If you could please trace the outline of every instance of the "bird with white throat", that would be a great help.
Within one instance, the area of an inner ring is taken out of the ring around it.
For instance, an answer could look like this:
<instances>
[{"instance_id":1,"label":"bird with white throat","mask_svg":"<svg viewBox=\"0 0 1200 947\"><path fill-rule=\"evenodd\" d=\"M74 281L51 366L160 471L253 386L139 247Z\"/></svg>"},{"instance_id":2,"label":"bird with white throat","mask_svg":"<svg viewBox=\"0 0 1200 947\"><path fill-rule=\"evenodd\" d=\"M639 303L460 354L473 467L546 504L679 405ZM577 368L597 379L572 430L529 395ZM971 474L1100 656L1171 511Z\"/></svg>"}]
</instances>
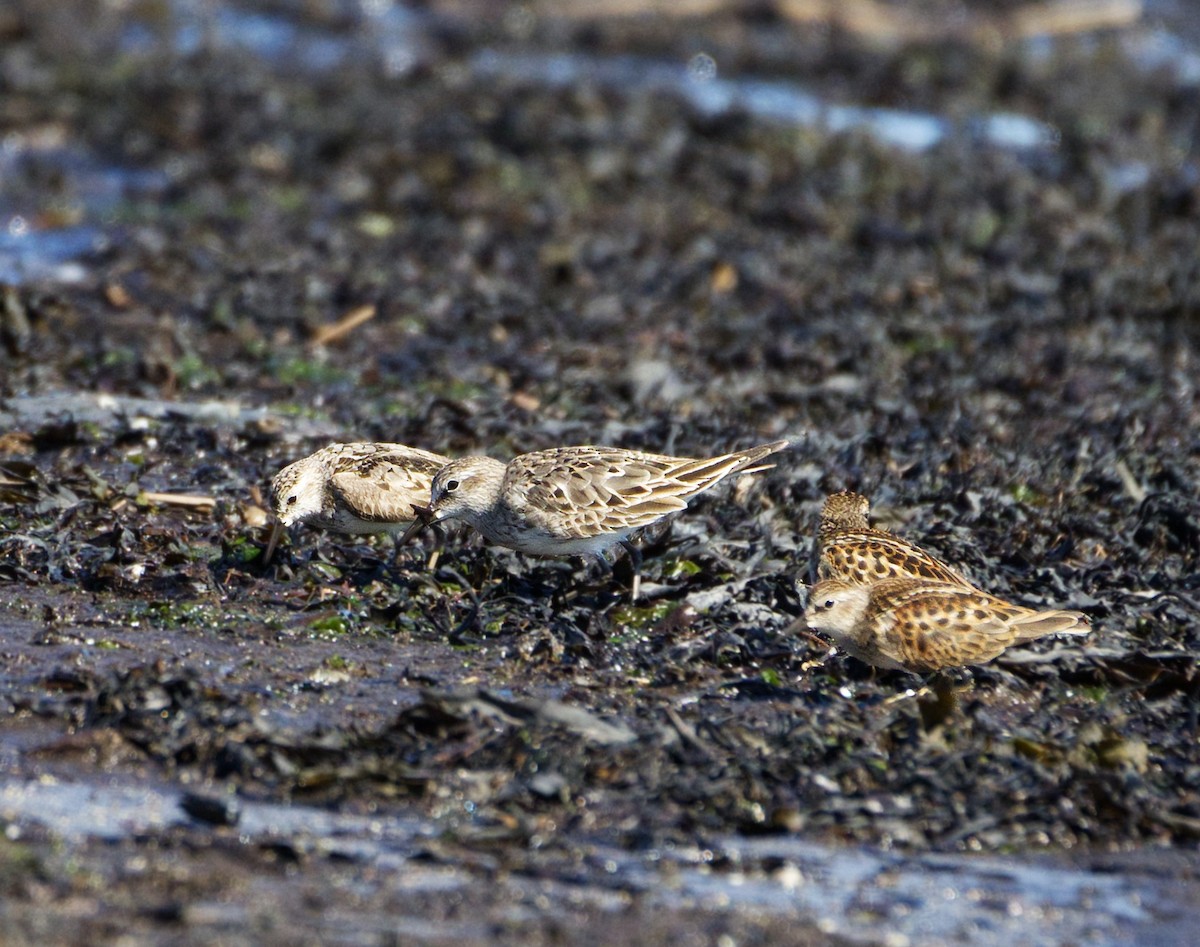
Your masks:
<instances>
[{"instance_id":1,"label":"bird with white throat","mask_svg":"<svg viewBox=\"0 0 1200 947\"><path fill-rule=\"evenodd\" d=\"M277 519L263 560L268 564L284 528L304 524L338 532L359 535L386 533L394 536L403 532L416 519L415 507L426 504L434 475L449 461L447 457L403 444L380 442L335 443L283 468L271 481L271 505Z\"/></svg>"},{"instance_id":2,"label":"bird with white throat","mask_svg":"<svg viewBox=\"0 0 1200 947\"><path fill-rule=\"evenodd\" d=\"M521 454L507 463L483 456L464 457L449 463L434 476L424 522L430 524L456 519L469 524L491 542L528 554L551 557L574 556L590 557L608 565L607 554L616 547L624 547L634 565L633 599L639 595L641 554L630 540L632 534L686 508L690 500L728 477L771 468L760 460L788 446L788 440L779 441L710 458L688 458L597 446L564 447ZM425 524L414 522L401 543Z\"/></svg>"}]
</instances>

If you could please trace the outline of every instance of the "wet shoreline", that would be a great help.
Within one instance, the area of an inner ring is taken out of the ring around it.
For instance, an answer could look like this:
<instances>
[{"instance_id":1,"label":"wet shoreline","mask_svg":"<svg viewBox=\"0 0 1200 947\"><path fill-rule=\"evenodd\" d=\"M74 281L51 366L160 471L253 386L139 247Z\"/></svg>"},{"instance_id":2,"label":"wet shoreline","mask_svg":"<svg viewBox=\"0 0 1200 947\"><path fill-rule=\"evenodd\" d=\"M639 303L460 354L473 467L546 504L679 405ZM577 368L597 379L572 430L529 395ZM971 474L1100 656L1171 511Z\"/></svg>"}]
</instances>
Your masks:
<instances>
[{"instance_id":1,"label":"wet shoreline","mask_svg":"<svg viewBox=\"0 0 1200 947\"><path fill-rule=\"evenodd\" d=\"M0 18L0 687L9 723L0 733L0 923L30 943L200 943L250 930L263 942L522 942L955 943L988 937L1032 943L1189 943L1200 868L1200 745L1196 740L1200 447L1191 284L1199 236L1194 30L1162 3L1126 27L1010 43L892 42L740 8L697 17L556 18L535 5L490 18L468 3L139 2L112 9L67 0ZM453 533L431 569L432 537L405 548L300 530L264 565L269 477L330 440L392 440L461 457L590 442L699 456L800 434L775 468L701 499L646 545L645 601L630 603L624 563L609 577L495 550ZM877 522L927 547L1005 599L1084 610L1096 629L1086 642L1031 644L955 679L956 705L931 703L917 677L872 669L788 629L804 607L803 577L823 496L847 487L870 495Z\"/></svg>"}]
</instances>

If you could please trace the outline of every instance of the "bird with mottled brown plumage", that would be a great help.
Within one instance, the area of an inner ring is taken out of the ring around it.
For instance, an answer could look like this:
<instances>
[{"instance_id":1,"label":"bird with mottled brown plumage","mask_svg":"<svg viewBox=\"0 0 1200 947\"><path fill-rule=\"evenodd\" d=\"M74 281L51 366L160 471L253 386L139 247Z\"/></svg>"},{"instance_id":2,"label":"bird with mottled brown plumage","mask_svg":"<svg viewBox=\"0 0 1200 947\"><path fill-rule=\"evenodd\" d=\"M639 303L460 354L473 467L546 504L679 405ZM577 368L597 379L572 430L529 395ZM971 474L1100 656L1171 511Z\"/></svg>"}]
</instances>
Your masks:
<instances>
[{"instance_id":1,"label":"bird with mottled brown plumage","mask_svg":"<svg viewBox=\"0 0 1200 947\"><path fill-rule=\"evenodd\" d=\"M429 524L456 518L470 524L491 542L537 556L585 556L606 564L608 550L621 545L630 555L635 564L634 594L637 598L639 552L629 541L632 534L686 508L692 498L734 475L769 469L759 461L789 445L783 440L710 458L677 457L609 447L576 446L537 451L520 455L505 463L485 456L461 457L440 470L433 480L428 511ZM422 525L415 522L405 539Z\"/></svg>"},{"instance_id":2,"label":"bird with mottled brown plumage","mask_svg":"<svg viewBox=\"0 0 1200 947\"><path fill-rule=\"evenodd\" d=\"M989 662L1011 646L1053 634L1086 635L1090 630L1087 617L1080 612L1054 609L1040 611L1015 605L970 586L910 577L892 577L866 585L839 579L822 580L812 588L804 618L808 628L826 634L847 653L875 666L923 673Z\"/></svg>"},{"instance_id":3,"label":"bird with mottled brown plumage","mask_svg":"<svg viewBox=\"0 0 1200 947\"><path fill-rule=\"evenodd\" d=\"M810 572L811 581L838 579L855 584L867 585L889 578L910 577L974 588L973 584L957 570L917 545L891 533L868 525L869 500L861 494L844 491L829 495L823 506Z\"/></svg>"},{"instance_id":4,"label":"bird with mottled brown plumage","mask_svg":"<svg viewBox=\"0 0 1200 947\"><path fill-rule=\"evenodd\" d=\"M441 455L396 443L334 443L282 469L271 483L271 504L279 525L273 532L266 557L268 562L282 528L302 524L349 534L400 533L415 519L414 507L427 504L433 477L450 459Z\"/></svg>"}]
</instances>

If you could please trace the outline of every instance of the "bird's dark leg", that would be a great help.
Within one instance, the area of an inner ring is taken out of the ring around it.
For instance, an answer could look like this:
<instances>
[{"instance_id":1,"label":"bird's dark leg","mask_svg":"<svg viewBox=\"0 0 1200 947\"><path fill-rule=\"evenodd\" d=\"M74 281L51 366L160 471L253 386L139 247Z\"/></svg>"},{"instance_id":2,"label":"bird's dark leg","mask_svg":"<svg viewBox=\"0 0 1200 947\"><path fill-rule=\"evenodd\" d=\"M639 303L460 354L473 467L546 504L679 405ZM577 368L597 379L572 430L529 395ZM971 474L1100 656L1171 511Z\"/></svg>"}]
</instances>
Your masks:
<instances>
[{"instance_id":1,"label":"bird's dark leg","mask_svg":"<svg viewBox=\"0 0 1200 947\"><path fill-rule=\"evenodd\" d=\"M596 590L598 594L603 590L612 586L613 566L602 552L597 554L584 554L578 558L585 568L585 574L589 582L595 577L597 584Z\"/></svg>"},{"instance_id":2,"label":"bird's dark leg","mask_svg":"<svg viewBox=\"0 0 1200 947\"><path fill-rule=\"evenodd\" d=\"M621 545L625 550L629 558L633 573L631 597L631 602L636 602L639 596L640 590L640 571L643 560L642 552L628 540L622 540Z\"/></svg>"},{"instance_id":3,"label":"bird's dark leg","mask_svg":"<svg viewBox=\"0 0 1200 947\"><path fill-rule=\"evenodd\" d=\"M603 554L597 554L590 557L590 561L596 563L600 577L607 577L613 575L613 566ZM581 558L585 564L589 561L589 557L585 556Z\"/></svg>"},{"instance_id":4,"label":"bird's dark leg","mask_svg":"<svg viewBox=\"0 0 1200 947\"><path fill-rule=\"evenodd\" d=\"M435 571L442 555L445 550L447 535L440 524L434 523L429 527L433 533L437 544L431 552L426 564L426 571ZM398 564L401 550L405 544L403 536L393 536L393 549L390 566L393 573L398 573Z\"/></svg>"},{"instance_id":5,"label":"bird's dark leg","mask_svg":"<svg viewBox=\"0 0 1200 947\"><path fill-rule=\"evenodd\" d=\"M926 732L930 732L944 725L959 707L956 682L953 676L944 669L934 672L926 678L925 685L918 694L918 706L923 728Z\"/></svg>"}]
</instances>

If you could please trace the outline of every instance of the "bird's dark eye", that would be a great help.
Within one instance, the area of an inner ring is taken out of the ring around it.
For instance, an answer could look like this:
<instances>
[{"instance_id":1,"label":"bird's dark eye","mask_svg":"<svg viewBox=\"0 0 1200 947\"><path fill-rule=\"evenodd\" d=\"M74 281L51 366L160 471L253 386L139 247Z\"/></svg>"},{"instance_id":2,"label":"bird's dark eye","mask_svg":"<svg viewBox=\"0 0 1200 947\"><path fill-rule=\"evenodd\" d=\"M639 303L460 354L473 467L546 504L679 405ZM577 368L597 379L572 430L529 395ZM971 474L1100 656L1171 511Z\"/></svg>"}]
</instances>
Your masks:
<instances>
[{"instance_id":1,"label":"bird's dark eye","mask_svg":"<svg viewBox=\"0 0 1200 947\"><path fill-rule=\"evenodd\" d=\"M823 605L823 609L830 609L835 606L835 601L831 599L826 599Z\"/></svg>"},{"instance_id":2,"label":"bird's dark eye","mask_svg":"<svg viewBox=\"0 0 1200 947\"><path fill-rule=\"evenodd\" d=\"M460 485L458 480L451 479L446 482L444 486L444 492L454 492Z\"/></svg>"},{"instance_id":3,"label":"bird's dark eye","mask_svg":"<svg viewBox=\"0 0 1200 947\"><path fill-rule=\"evenodd\" d=\"M298 495L292 495L288 497L286 502L289 506L295 504L298 500Z\"/></svg>"}]
</instances>

